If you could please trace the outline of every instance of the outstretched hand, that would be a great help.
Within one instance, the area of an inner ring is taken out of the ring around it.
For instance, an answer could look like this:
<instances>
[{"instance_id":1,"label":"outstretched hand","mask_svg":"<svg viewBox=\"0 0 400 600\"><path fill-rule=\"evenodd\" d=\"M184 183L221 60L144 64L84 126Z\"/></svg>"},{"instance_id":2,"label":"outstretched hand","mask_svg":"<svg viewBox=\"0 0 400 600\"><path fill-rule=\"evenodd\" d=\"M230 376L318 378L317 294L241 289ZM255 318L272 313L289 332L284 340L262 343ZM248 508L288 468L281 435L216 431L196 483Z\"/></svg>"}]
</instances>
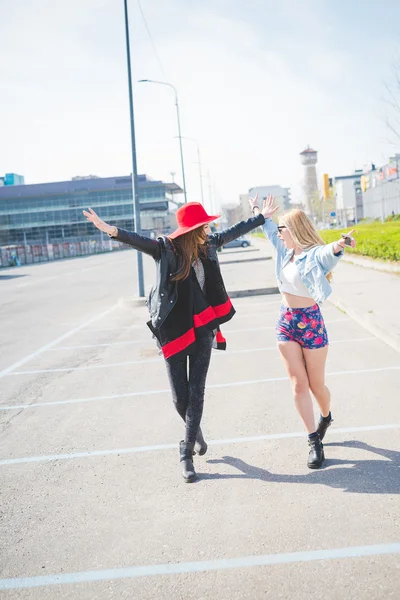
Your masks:
<instances>
[{"instance_id":1,"label":"outstretched hand","mask_svg":"<svg viewBox=\"0 0 400 600\"><path fill-rule=\"evenodd\" d=\"M251 210L253 211L254 208L259 209L258 194L257 194L253 197L249 197L248 199L250 206Z\"/></svg>"},{"instance_id":2,"label":"outstretched hand","mask_svg":"<svg viewBox=\"0 0 400 600\"><path fill-rule=\"evenodd\" d=\"M270 218L278 209L279 211L279 205L275 205L275 200L274 196L270 194L267 198L265 198L263 203L263 207L261 211L265 219L266 218Z\"/></svg>"},{"instance_id":3,"label":"outstretched hand","mask_svg":"<svg viewBox=\"0 0 400 600\"><path fill-rule=\"evenodd\" d=\"M347 232L346 237L348 237L351 239L351 243L350 246L344 242L346 242L346 239L343 237L335 243L343 249L345 249L346 246L354 248L356 245L356 241L353 237L352 239L352 235L355 231L355 228L348 233Z\"/></svg>"},{"instance_id":4,"label":"outstretched hand","mask_svg":"<svg viewBox=\"0 0 400 600\"><path fill-rule=\"evenodd\" d=\"M258 194L253 197L249 197L249 203L252 210L255 214L258 214L257 210L262 213L265 218L269 218L279 209L279 205L275 207L275 201L274 196L270 195L264 199L263 206L261 210L259 209Z\"/></svg>"},{"instance_id":5,"label":"outstretched hand","mask_svg":"<svg viewBox=\"0 0 400 600\"><path fill-rule=\"evenodd\" d=\"M88 211L84 210L83 211L84 216L86 217L88 221L92 222L99 230L104 232L110 234L114 233L115 227L108 224L99 217L93 209L89 208Z\"/></svg>"}]
</instances>

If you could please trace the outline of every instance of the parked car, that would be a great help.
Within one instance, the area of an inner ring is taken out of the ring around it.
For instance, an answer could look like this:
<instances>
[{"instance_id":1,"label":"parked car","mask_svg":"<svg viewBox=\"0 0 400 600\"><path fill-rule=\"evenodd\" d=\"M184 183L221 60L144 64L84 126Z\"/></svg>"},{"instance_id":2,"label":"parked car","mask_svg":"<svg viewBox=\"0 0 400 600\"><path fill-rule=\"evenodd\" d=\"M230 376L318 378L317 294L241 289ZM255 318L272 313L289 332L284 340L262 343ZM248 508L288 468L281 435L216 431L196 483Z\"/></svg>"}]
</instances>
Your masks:
<instances>
[{"instance_id":1,"label":"parked car","mask_svg":"<svg viewBox=\"0 0 400 600\"><path fill-rule=\"evenodd\" d=\"M251 243L249 239L245 236L240 236L240 237L230 242L223 246L224 250L226 248L233 248L240 247L245 248L251 245Z\"/></svg>"}]
</instances>

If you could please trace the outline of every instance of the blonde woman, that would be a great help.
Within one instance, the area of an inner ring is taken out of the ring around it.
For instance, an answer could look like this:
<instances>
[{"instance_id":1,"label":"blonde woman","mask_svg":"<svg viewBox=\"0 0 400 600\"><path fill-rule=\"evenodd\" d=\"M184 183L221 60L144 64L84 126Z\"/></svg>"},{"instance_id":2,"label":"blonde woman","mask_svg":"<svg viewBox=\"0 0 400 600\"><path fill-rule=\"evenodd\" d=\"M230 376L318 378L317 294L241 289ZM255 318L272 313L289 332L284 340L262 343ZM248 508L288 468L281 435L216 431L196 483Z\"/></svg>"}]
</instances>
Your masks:
<instances>
[{"instance_id":1,"label":"blonde woman","mask_svg":"<svg viewBox=\"0 0 400 600\"><path fill-rule=\"evenodd\" d=\"M332 270L344 254L345 245L355 247L355 241L351 236L354 230L337 241L326 245L305 213L297 209L289 210L280 217L278 227L270 218L280 208L274 205L274 197L270 196L264 200L262 212L266 220L262 228L265 235L273 245L276 251L276 275L282 298L282 304L276 330L279 350L292 385L296 408L303 422L308 434L310 448L307 466L312 469L320 468L325 459L322 441L328 428L333 423L330 410L331 396L325 382L325 367L328 350L328 336L319 306L331 293L330 279ZM321 415L317 428L315 423L313 407L310 390L318 403ZM248 200L255 216L260 213L257 196Z\"/></svg>"}]
</instances>

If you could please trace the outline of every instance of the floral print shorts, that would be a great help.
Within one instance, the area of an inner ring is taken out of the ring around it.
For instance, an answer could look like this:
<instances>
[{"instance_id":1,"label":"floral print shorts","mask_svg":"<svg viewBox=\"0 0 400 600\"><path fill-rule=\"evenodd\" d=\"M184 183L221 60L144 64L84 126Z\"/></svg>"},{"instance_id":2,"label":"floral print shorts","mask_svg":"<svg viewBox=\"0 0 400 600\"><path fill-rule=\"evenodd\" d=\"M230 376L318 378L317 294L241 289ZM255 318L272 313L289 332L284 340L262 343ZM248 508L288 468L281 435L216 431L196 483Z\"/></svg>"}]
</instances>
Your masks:
<instances>
[{"instance_id":1,"label":"floral print shorts","mask_svg":"<svg viewBox=\"0 0 400 600\"><path fill-rule=\"evenodd\" d=\"M317 349L328 345L328 337L323 318L319 306L316 304L310 307L297 309L291 309L281 304L279 319L276 328L277 340L284 342L293 341L298 343L301 347L309 349Z\"/></svg>"}]
</instances>

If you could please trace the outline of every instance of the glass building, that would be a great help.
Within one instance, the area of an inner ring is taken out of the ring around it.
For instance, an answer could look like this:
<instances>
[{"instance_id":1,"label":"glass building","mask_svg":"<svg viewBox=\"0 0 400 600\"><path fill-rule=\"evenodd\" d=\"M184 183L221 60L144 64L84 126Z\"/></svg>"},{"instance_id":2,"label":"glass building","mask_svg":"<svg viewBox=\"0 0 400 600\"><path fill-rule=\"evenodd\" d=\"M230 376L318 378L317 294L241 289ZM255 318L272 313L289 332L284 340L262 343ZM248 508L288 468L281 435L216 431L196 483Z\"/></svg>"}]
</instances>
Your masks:
<instances>
[{"instance_id":1,"label":"glass building","mask_svg":"<svg viewBox=\"0 0 400 600\"><path fill-rule=\"evenodd\" d=\"M24 177L20 175L13 173L6 173L4 177L0 177L0 186L21 185L25 184L24 183Z\"/></svg>"},{"instance_id":2,"label":"glass building","mask_svg":"<svg viewBox=\"0 0 400 600\"><path fill-rule=\"evenodd\" d=\"M121 228L132 230L134 226L133 213L132 180L130 176L102 178L92 176L88 178L76 178L70 181L28 185L0 186L0 246L23 244L34 244L70 242L99 239L103 235L83 217L82 210L90 207L94 209L102 219ZM141 211L141 226L144 233L149 234L167 233L171 230L170 221L169 203L178 204L174 195L184 192L177 184L155 181L144 175L138 175L138 188Z\"/></svg>"}]
</instances>

